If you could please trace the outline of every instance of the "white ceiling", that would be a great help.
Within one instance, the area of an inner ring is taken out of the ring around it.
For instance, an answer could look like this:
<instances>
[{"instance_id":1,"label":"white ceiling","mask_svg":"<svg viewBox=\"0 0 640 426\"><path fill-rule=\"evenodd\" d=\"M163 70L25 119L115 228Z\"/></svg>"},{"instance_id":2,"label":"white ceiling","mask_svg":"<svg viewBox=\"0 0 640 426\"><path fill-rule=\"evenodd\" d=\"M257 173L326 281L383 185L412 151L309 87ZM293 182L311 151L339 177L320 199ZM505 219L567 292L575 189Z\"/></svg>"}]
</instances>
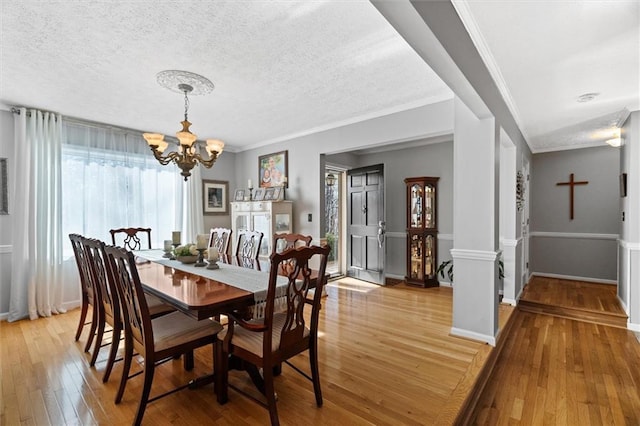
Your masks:
<instances>
[{"instance_id":1,"label":"white ceiling","mask_svg":"<svg viewBox=\"0 0 640 426\"><path fill-rule=\"evenodd\" d=\"M21 105L55 111L68 116L142 130L175 134L183 115L183 97L159 86L154 77L160 70L173 69L192 71L211 79L216 87L211 94L192 98L189 119L198 138L222 138L230 150L242 150L451 98L453 94L368 1L275 1L93 2L6 0L1 1L0 102L6 106ZM640 2L634 1L485 1L454 2L534 152L600 143L605 137L592 141L593 131L607 129L630 111L639 109ZM576 103L576 97L589 91L601 94L590 103Z\"/></svg>"},{"instance_id":2,"label":"white ceiling","mask_svg":"<svg viewBox=\"0 0 640 426\"><path fill-rule=\"evenodd\" d=\"M621 125L631 111L640 109L640 2L636 0L479 0L454 0L454 4L531 148L535 152L599 145L612 136L613 127ZM587 93L600 93L594 100L584 103L577 102L577 97Z\"/></svg>"}]
</instances>

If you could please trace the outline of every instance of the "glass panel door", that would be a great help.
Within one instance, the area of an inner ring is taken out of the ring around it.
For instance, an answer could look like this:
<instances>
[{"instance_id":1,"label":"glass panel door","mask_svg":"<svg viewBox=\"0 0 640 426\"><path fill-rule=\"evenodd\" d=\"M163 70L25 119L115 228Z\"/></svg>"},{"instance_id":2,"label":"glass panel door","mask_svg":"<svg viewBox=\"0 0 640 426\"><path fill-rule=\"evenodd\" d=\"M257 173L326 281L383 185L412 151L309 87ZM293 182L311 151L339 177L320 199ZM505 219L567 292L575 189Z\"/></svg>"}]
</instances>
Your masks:
<instances>
[{"instance_id":1,"label":"glass panel door","mask_svg":"<svg viewBox=\"0 0 640 426\"><path fill-rule=\"evenodd\" d=\"M270 217L270 213L254 213L253 216L253 227L254 231L259 231L264 234L261 246L259 252L259 257L267 257L271 254L269 251L271 237Z\"/></svg>"}]
</instances>

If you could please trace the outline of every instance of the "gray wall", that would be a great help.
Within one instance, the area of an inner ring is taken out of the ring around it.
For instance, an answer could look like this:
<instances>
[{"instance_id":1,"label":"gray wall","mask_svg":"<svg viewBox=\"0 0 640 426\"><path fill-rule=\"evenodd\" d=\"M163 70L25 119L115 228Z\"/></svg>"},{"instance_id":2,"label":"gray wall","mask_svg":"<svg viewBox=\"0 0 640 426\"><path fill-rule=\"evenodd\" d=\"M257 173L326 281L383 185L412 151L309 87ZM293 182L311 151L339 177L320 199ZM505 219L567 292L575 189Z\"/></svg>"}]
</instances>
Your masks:
<instances>
[{"instance_id":1,"label":"gray wall","mask_svg":"<svg viewBox=\"0 0 640 426\"><path fill-rule=\"evenodd\" d=\"M224 150L222 154L211 169L202 168L201 173L201 179L223 181L227 181L229 185L228 201L233 201L234 191L238 186L235 179L235 172L236 154ZM228 214L224 215L204 215L204 231L207 232L210 228L219 227L231 228L231 211L230 204L227 205Z\"/></svg>"},{"instance_id":2,"label":"gray wall","mask_svg":"<svg viewBox=\"0 0 640 426\"><path fill-rule=\"evenodd\" d=\"M614 282L617 278L617 239L619 227L619 150L606 146L565 151L534 154L531 175L531 272L608 281ZM569 186L557 186L556 182L568 182L570 173L574 173L574 181L589 181L588 185L576 186L574 190L574 219L570 221Z\"/></svg>"},{"instance_id":3,"label":"gray wall","mask_svg":"<svg viewBox=\"0 0 640 426\"><path fill-rule=\"evenodd\" d=\"M4 111L0 110L0 158L7 158L8 168L9 210L9 215L0 215L0 314L9 311L9 288L11 276L11 266L12 234L10 222L12 207L13 162L14 124L13 114L8 111Z\"/></svg>"}]
</instances>

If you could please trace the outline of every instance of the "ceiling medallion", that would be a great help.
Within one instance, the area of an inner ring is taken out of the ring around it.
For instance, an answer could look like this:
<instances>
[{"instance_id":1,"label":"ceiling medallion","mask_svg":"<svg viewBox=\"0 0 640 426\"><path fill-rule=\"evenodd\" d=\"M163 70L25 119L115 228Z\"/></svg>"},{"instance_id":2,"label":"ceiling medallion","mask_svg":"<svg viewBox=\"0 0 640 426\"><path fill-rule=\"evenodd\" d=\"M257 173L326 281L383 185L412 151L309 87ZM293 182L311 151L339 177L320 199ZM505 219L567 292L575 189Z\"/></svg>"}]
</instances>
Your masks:
<instances>
[{"instance_id":1,"label":"ceiling medallion","mask_svg":"<svg viewBox=\"0 0 640 426\"><path fill-rule=\"evenodd\" d=\"M158 73L156 77L158 84L176 93L183 94L184 92L182 85L188 85L193 89L188 93L191 95L205 95L213 91L215 85L208 79L200 75L186 71L178 70L166 70Z\"/></svg>"}]
</instances>

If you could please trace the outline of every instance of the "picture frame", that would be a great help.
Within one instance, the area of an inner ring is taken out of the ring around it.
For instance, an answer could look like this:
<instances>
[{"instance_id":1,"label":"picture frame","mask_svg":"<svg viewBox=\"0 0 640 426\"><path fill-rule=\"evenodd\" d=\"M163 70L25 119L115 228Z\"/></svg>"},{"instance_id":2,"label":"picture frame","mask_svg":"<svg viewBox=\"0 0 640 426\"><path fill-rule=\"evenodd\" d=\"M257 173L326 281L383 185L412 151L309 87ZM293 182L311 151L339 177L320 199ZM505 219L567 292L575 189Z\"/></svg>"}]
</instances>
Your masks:
<instances>
[{"instance_id":1,"label":"picture frame","mask_svg":"<svg viewBox=\"0 0 640 426\"><path fill-rule=\"evenodd\" d=\"M0 158L0 215L8 215L8 181L7 162L7 158Z\"/></svg>"},{"instance_id":2,"label":"picture frame","mask_svg":"<svg viewBox=\"0 0 640 426\"><path fill-rule=\"evenodd\" d=\"M284 191L283 187L276 187L272 189L274 189L273 198L274 201L280 201L282 200L284 195Z\"/></svg>"},{"instance_id":3,"label":"picture frame","mask_svg":"<svg viewBox=\"0 0 640 426\"><path fill-rule=\"evenodd\" d=\"M265 196L265 189L263 188L257 188L254 193L252 199L254 201L263 201Z\"/></svg>"},{"instance_id":4,"label":"picture frame","mask_svg":"<svg viewBox=\"0 0 640 426\"><path fill-rule=\"evenodd\" d=\"M245 194L245 190L243 189L236 189L234 195L234 201L244 201Z\"/></svg>"},{"instance_id":5,"label":"picture frame","mask_svg":"<svg viewBox=\"0 0 640 426\"><path fill-rule=\"evenodd\" d=\"M287 178L288 174L288 150L278 152L260 156L258 158L258 172L259 186L260 188L281 187L281 186L288 187L288 182Z\"/></svg>"},{"instance_id":6,"label":"picture frame","mask_svg":"<svg viewBox=\"0 0 640 426\"><path fill-rule=\"evenodd\" d=\"M274 200L274 195L275 189L274 187L270 187L265 189L264 200Z\"/></svg>"},{"instance_id":7,"label":"picture frame","mask_svg":"<svg viewBox=\"0 0 640 426\"><path fill-rule=\"evenodd\" d=\"M202 181L203 195L203 215L228 215L229 211L228 207L229 203L228 196L228 181L207 180L203 179Z\"/></svg>"}]
</instances>

